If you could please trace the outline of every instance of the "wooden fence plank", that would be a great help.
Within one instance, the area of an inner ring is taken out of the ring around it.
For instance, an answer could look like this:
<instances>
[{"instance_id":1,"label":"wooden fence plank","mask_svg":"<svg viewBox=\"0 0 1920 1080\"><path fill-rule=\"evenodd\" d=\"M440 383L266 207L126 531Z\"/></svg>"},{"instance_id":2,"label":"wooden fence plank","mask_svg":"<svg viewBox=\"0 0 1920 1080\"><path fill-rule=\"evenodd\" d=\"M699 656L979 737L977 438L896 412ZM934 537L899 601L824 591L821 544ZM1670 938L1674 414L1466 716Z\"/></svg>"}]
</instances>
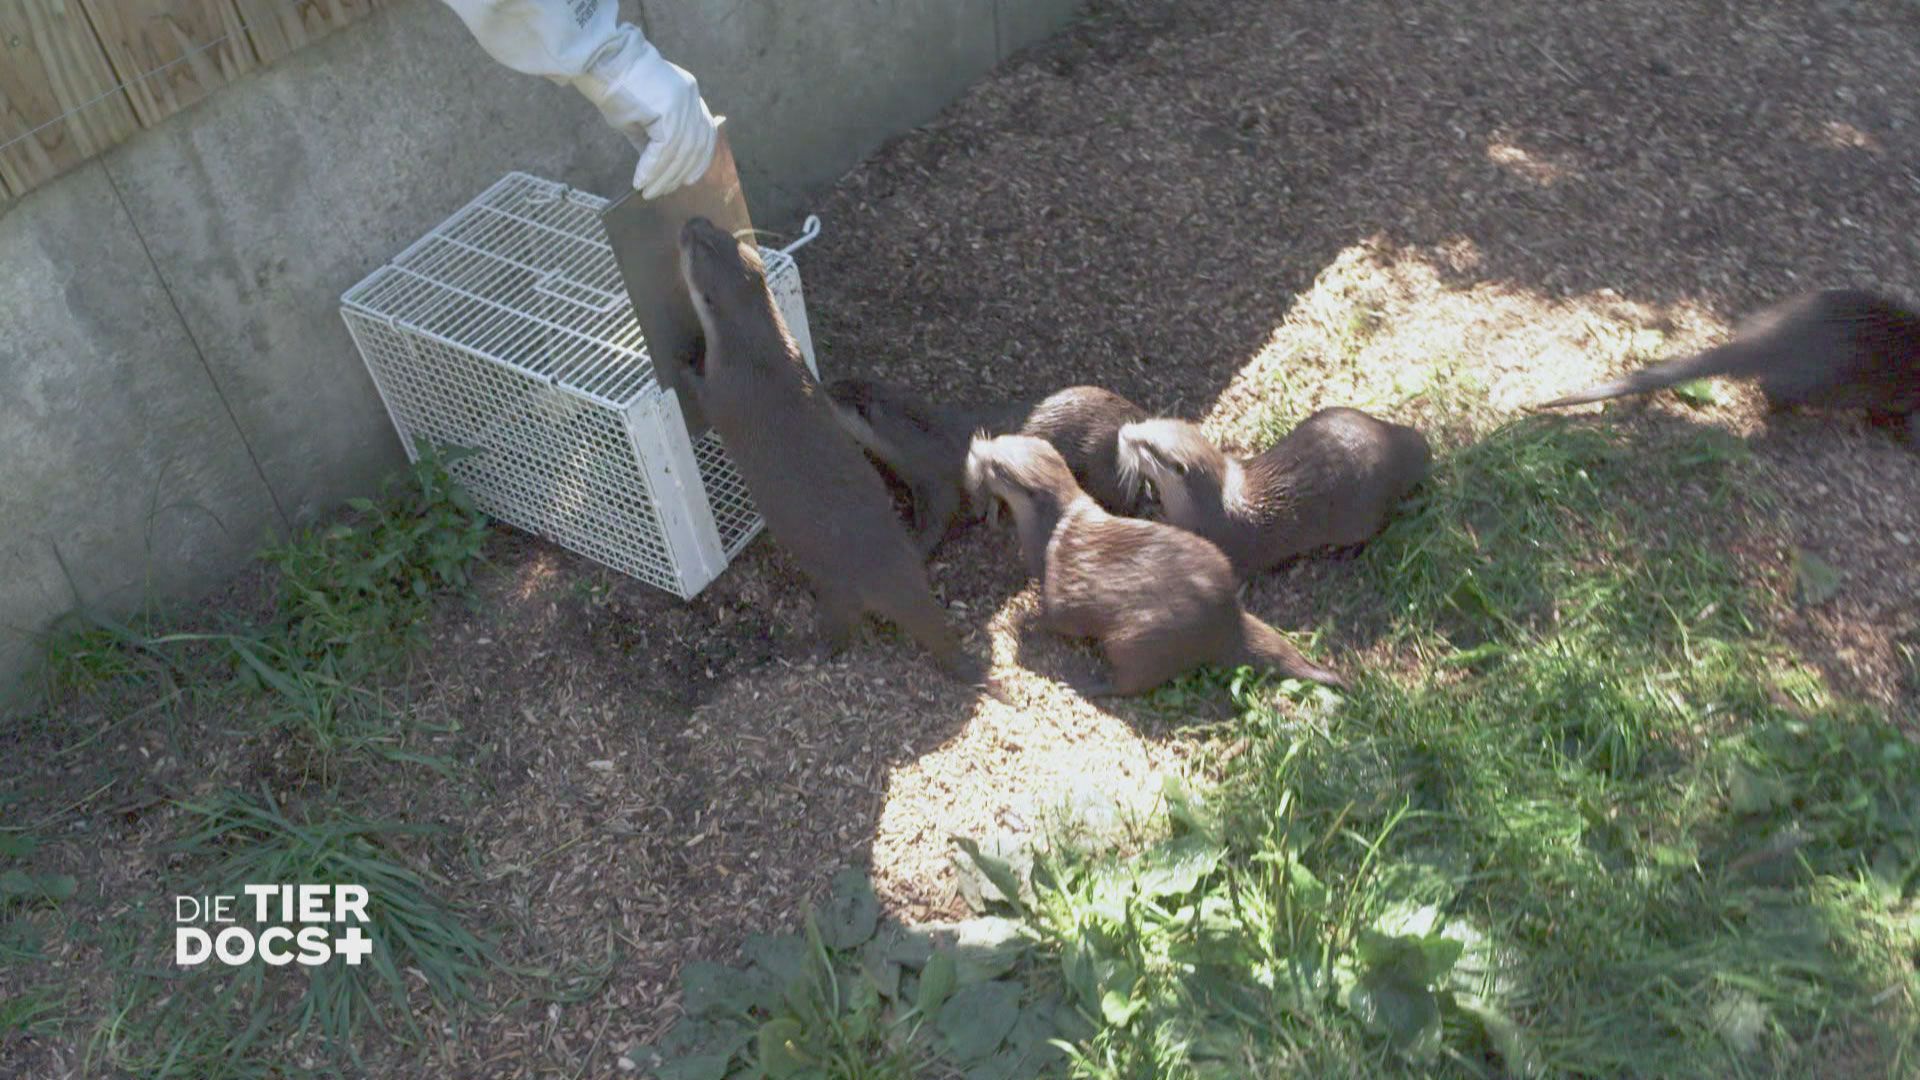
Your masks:
<instances>
[{"instance_id":1,"label":"wooden fence plank","mask_svg":"<svg viewBox=\"0 0 1920 1080\"><path fill-rule=\"evenodd\" d=\"M119 81L80 8L67 0L0 0L0 145L0 181L17 196L119 142L138 128L126 94L113 89ZM56 119L76 108L73 115Z\"/></svg>"},{"instance_id":2,"label":"wooden fence plank","mask_svg":"<svg viewBox=\"0 0 1920 1080\"><path fill-rule=\"evenodd\" d=\"M261 64L268 64L368 14L374 6L373 0L234 0L243 19L255 53Z\"/></svg>"},{"instance_id":3,"label":"wooden fence plank","mask_svg":"<svg viewBox=\"0 0 1920 1080\"><path fill-rule=\"evenodd\" d=\"M141 124L150 127L257 65L232 0L80 0L117 76L128 84L126 93Z\"/></svg>"}]
</instances>

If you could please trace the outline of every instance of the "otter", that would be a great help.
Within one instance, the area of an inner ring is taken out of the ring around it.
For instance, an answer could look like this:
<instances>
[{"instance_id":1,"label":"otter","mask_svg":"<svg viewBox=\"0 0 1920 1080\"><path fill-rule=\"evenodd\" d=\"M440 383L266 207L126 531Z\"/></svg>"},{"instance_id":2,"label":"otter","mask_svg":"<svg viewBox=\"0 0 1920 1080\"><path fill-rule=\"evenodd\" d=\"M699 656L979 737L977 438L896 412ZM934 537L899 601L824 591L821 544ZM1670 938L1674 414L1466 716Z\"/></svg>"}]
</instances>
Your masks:
<instances>
[{"instance_id":1,"label":"otter","mask_svg":"<svg viewBox=\"0 0 1920 1080\"><path fill-rule=\"evenodd\" d=\"M1920 314L1885 297L1863 290L1831 289L1798 294L1770 305L1740 320L1729 343L1639 370L1615 380L1534 406L1539 409L1560 408L1650 392L1700 378L1722 376L1754 380L1764 394L1771 412L1803 406L1832 410L1862 410L1876 423L1899 427L1917 448L1920 442Z\"/></svg>"},{"instance_id":2,"label":"otter","mask_svg":"<svg viewBox=\"0 0 1920 1080\"><path fill-rule=\"evenodd\" d=\"M723 442L771 536L792 558L813 588L823 637L822 654L835 656L847 646L863 614L871 611L897 624L928 650L946 672L965 683L986 686L984 664L967 654L930 590L922 562L893 511L884 483L840 428L810 375L769 291L759 252L698 216L687 221L679 236L681 269L705 337L704 361L688 374L698 405Z\"/></svg>"},{"instance_id":3,"label":"otter","mask_svg":"<svg viewBox=\"0 0 1920 1080\"><path fill-rule=\"evenodd\" d=\"M967 489L984 505L1011 509L1027 571L1041 585L1041 626L1062 636L1096 638L1112 669L1111 676L1080 679L1073 685L1088 698L1140 694L1203 663L1252 665L1340 688L1348 685L1341 676L1306 659L1285 637L1241 608L1236 596L1237 583L1228 557L1210 541L1172 525L1108 514L1078 485L1061 454L1048 442L1028 435L974 438L965 466Z\"/></svg>"},{"instance_id":4,"label":"otter","mask_svg":"<svg viewBox=\"0 0 1920 1080\"><path fill-rule=\"evenodd\" d=\"M969 505L962 482L970 440L977 433L1003 434L1016 432L1043 438L1056 447L1083 488L1107 510L1129 516L1138 510L1134 494L1120 477L1115 451L1117 433L1124 424L1147 417L1145 411L1126 398L1096 386L1074 386L1055 392L1035 403L1004 402L971 408L951 408L930 404L900 385L875 380L847 378L828 383L825 388L843 428L870 454L913 492L913 532L923 558L931 554L959 522L979 519L979 508Z\"/></svg>"},{"instance_id":5,"label":"otter","mask_svg":"<svg viewBox=\"0 0 1920 1080\"><path fill-rule=\"evenodd\" d=\"M1134 483L1151 483L1167 521L1210 539L1225 552L1242 578L1319 549L1354 547L1378 534L1401 499L1427 475L1432 453L1426 438L1414 428L1383 421L1353 408L1336 407L1318 410L1262 454L1237 460L1224 455L1190 422L1161 418L1126 425L1118 436L1121 469Z\"/></svg>"}]
</instances>

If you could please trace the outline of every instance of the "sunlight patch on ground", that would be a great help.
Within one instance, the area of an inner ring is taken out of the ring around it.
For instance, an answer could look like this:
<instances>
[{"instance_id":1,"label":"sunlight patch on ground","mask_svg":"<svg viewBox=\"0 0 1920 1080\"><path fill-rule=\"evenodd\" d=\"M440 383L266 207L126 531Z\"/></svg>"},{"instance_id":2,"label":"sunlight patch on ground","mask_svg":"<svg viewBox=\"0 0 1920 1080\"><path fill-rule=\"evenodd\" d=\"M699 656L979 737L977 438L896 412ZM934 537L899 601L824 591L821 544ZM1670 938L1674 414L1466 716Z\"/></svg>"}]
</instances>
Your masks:
<instances>
[{"instance_id":1,"label":"sunlight patch on ground","mask_svg":"<svg viewBox=\"0 0 1920 1080\"><path fill-rule=\"evenodd\" d=\"M1501 140L1496 140L1489 143L1487 154L1490 161L1512 174L1542 187L1548 187L1573 175L1572 171L1528 150Z\"/></svg>"},{"instance_id":2,"label":"sunlight patch on ground","mask_svg":"<svg viewBox=\"0 0 1920 1080\"><path fill-rule=\"evenodd\" d=\"M545 594L555 585L557 577L562 573L559 559L552 551L542 550L529 557L517 570L517 581L512 591L513 599L524 602Z\"/></svg>"},{"instance_id":3,"label":"sunlight patch on ground","mask_svg":"<svg viewBox=\"0 0 1920 1080\"><path fill-rule=\"evenodd\" d=\"M1478 280L1481 255L1467 239L1428 248L1406 248L1371 239L1343 250L1296 299L1285 321L1239 372L1205 418L1204 426L1221 443L1242 449L1266 447L1295 422L1321 407L1347 405L1418 425L1445 440L1451 428L1474 422L1471 413L1508 414L1646 362L1703 347L1726 333L1724 324L1694 304L1665 307L1629 300L1607 289L1562 302L1505 284Z\"/></svg>"},{"instance_id":4,"label":"sunlight patch on ground","mask_svg":"<svg viewBox=\"0 0 1920 1080\"><path fill-rule=\"evenodd\" d=\"M1828 120L1819 130L1819 140L1829 146L1839 149L1853 149L1880 152L1882 148L1881 144L1874 136L1847 122L1838 120Z\"/></svg>"},{"instance_id":5,"label":"sunlight patch on ground","mask_svg":"<svg viewBox=\"0 0 1920 1080\"><path fill-rule=\"evenodd\" d=\"M1607 290L1565 302L1484 280L1480 253L1469 240L1412 250L1373 240L1348 247L1326 267L1202 419L1207 432L1225 446L1245 451L1262 449L1315 409L1344 404L1420 426L1440 444L1464 442L1502 416L1639 363L1708 344L1726 331L1723 324L1695 306L1667 308L1627 300ZM1183 772L1181 741L1146 738L1135 724L1087 702L1058 681L1056 666L1095 664L1092 655L1048 645L1044 631L1026 630L1029 651L1039 647L1044 676L1018 658L1017 627L1031 616L1036 599L1030 590L1013 598L991 621L995 668L1018 704L1013 709L982 699L965 727L938 749L891 769L872 851L877 887L895 907L920 918L958 915L961 901L952 867L954 835L990 840L1040 837L1062 803L1085 804L1098 797L1145 809L1159 796L1159 774ZM1002 535L1011 559L1013 537Z\"/></svg>"},{"instance_id":6,"label":"sunlight patch on ground","mask_svg":"<svg viewBox=\"0 0 1920 1080\"><path fill-rule=\"evenodd\" d=\"M1014 597L991 621L995 668L1016 704L1011 708L983 698L966 725L941 747L891 769L871 851L877 890L892 908L918 919L953 917L963 912L952 861L957 852L951 836L975 838L985 843L1041 841L1060 820L1063 806L1143 819L1161 794L1160 773L1180 772L1177 747L1146 738L1131 722L1085 701L1066 686L1015 664L1016 628L1032 609L1031 592ZM1045 633L1028 629L1029 649Z\"/></svg>"}]
</instances>

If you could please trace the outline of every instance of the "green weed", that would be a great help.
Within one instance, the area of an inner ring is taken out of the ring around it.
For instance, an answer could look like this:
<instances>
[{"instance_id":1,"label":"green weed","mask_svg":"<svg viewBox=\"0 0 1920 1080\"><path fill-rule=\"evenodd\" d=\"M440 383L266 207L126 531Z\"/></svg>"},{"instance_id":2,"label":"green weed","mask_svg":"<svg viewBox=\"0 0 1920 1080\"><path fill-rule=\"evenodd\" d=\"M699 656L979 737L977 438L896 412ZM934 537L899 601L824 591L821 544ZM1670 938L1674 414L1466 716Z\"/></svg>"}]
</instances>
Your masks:
<instances>
[{"instance_id":1,"label":"green weed","mask_svg":"<svg viewBox=\"0 0 1920 1080\"><path fill-rule=\"evenodd\" d=\"M181 969L172 964L171 924L137 927L123 945L130 977L113 1012L95 1033L89 1056L106 1065L151 1077L239 1077L271 1074L292 1051L357 1063L359 1046L372 1026L404 1039L415 1035L416 991L408 977L424 982L427 995L444 1010L472 1000L472 983L493 959L491 947L468 930L400 846L442 830L326 812L310 820L293 818L270 799L231 795L189 807L195 829L178 844L179 854L200 868L183 894L237 894L242 883L267 882L361 885L369 895L366 931L374 948L358 966L340 960L297 970L256 964L230 969Z\"/></svg>"},{"instance_id":2,"label":"green weed","mask_svg":"<svg viewBox=\"0 0 1920 1080\"><path fill-rule=\"evenodd\" d=\"M278 570L278 619L269 631L280 651L335 679L382 672L403 656L430 601L439 594L465 588L485 535L485 520L445 468L475 451L424 449L408 472L387 479L381 499L355 498L347 503L354 517L319 529L310 529L262 551L261 558Z\"/></svg>"},{"instance_id":3,"label":"green weed","mask_svg":"<svg viewBox=\"0 0 1920 1080\"><path fill-rule=\"evenodd\" d=\"M9 1041L16 1038L43 1035L56 1031L63 1025L68 1004L67 997L44 988L34 988L9 995L0 1000L0 1049L4 1049Z\"/></svg>"},{"instance_id":4,"label":"green weed","mask_svg":"<svg viewBox=\"0 0 1920 1080\"><path fill-rule=\"evenodd\" d=\"M140 647L147 635L126 627L90 618L74 617L55 629L46 639L43 668L49 696L92 693L110 689L131 693L151 692L168 676L167 660Z\"/></svg>"},{"instance_id":5,"label":"green weed","mask_svg":"<svg viewBox=\"0 0 1920 1080\"><path fill-rule=\"evenodd\" d=\"M1371 676L1344 698L1278 699L1245 675L1225 687L1246 744L1208 798L1168 791L1169 838L1133 858L1064 853L1037 860L1024 913L1095 1034L1077 1043L1071 1069L1081 1077L1377 1076L1394 1075L1732 1076L1830 1073L1821 1048L1842 1038L1875 1075L1910 1068L1920 1013L1914 958L1920 945L1920 752L1872 711L1835 700L1757 622L1766 603L1730 556L1744 522L1739 446L1709 432L1684 435L1651 454L1607 429L1528 420L1443 458L1415 503L1363 556L1361 570L1390 610L1394 646L1422 659L1426 676L1404 683ZM1162 695L1204 695L1205 684L1185 684Z\"/></svg>"},{"instance_id":6,"label":"green weed","mask_svg":"<svg viewBox=\"0 0 1920 1080\"><path fill-rule=\"evenodd\" d=\"M408 758L394 747L399 720L380 687L381 679L406 660L433 601L465 589L485 538L486 522L446 468L472 451L423 448L411 467L386 479L380 499L350 499L349 518L266 547L260 557L277 569L275 617L265 626L206 632L163 632L93 616L50 642L50 688L56 691L117 686L136 696L153 697L160 686L184 683L203 693L235 687L267 703L257 715L262 727L291 734L323 766L340 754L361 750ZM224 669L199 662L210 651L228 658Z\"/></svg>"},{"instance_id":7,"label":"green weed","mask_svg":"<svg viewBox=\"0 0 1920 1080\"><path fill-rule=\"evenodd\" d=\"M947 928L911 931L880 921L878 903L864 875L850 869L837 876L827 905L807 918L802 934L750 936L742 949L747 962L741 969L705 962L690 964L681 972L685 1017L655 1046L633 1046L626 1055L664 1079L759 1077L787 1080L899 1080L928 1076L965 1076L974 1080L1005 1080L1033 1076L1063 1056L1051 1040L1080 1027L1057 993L1030 988L1015 971L1029 945L1011 919L984 919Z\"/></svg>"}]
</instances>

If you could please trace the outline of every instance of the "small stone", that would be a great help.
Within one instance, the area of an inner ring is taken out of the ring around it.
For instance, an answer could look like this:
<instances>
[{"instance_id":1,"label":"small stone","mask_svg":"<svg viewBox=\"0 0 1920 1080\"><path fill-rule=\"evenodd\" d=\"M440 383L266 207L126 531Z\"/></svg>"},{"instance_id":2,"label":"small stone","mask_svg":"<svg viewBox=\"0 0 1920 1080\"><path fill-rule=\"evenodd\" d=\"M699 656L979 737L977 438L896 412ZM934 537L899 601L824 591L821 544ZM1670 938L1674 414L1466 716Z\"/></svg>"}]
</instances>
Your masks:
<instances>
[{"instance_id":1,"label":"small stone","mask_svg":"<svg viewBox=\"0 0 1920 1080\"><path fill-rule=\"evenodd\" d=\"M620 1072L632 1072L637 1070L638 1066L636 1062L630 1058L624 1055L617 1058L617 1067Z\"/></svg>"}]
</instances>

